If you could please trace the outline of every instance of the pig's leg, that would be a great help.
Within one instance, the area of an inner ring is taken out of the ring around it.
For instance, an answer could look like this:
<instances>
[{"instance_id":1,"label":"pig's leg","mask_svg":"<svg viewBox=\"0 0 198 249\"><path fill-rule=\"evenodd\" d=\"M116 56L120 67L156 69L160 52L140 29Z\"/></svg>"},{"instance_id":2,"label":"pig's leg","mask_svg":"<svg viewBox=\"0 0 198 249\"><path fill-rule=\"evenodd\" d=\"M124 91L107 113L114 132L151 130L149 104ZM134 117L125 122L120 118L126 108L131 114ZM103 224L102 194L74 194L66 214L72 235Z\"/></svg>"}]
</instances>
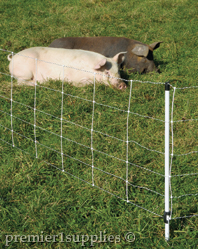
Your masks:
<instances>
[{"instance_id":1,"label":"pig's leg","mask_svg":"<svg viewBox=\"0 0 198 249\"><path fill-rule=\"evenodd\" d=\"M20 85L26 85L31 86L35 86L35 81L33 80L17 79L17 83Z\"/></svg>"},{"instance_id":2,"label":"pig's leg","mask_svg":"<svg viewBox=\"0 0 198 249\"><path fill-rule=\"evenodd\" d=\"M29 71L27 71L22 74L14 76L17 78L17 81L19 85L26 85L33 86L35 85L34 76L32 72L28 70Z\"/></svg>"},{"instance_id":3,"label":"pig's leg","mask_svg":"<svg viewBox=\"0 0 198 249\"><path fill-rule=\"evenodd\" d=\"M93 82L95 81L91 79L84 77L86 78L82 78L77 85L77 86L82 87L87 85L95 83Z\"/></svg>"}]
</instances>

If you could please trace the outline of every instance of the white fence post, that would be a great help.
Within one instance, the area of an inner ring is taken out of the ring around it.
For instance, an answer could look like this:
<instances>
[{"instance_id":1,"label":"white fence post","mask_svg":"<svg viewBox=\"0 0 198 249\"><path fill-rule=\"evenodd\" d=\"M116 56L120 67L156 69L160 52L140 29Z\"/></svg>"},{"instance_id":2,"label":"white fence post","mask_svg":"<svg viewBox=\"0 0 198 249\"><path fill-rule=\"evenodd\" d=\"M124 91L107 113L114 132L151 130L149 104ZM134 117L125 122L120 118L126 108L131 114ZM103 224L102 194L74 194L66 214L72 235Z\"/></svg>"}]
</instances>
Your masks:
<instances>
[{"instance_id":1,"label":"white fence post","mask_svg":"<svg viewBox=\"0 0 198 249\"><path fill-rule=\"evenodd\" d=\"M169 94L170 86L168 82L166 82L165 85L165 209L164 214L165 232L165 239L168 240L169 240L169 220L170 216L169 203L169 184L170 180L169 173L169 123L169 113L170 109L169 104L170 100L169 99Z\"/></svg>"}]
</instances>

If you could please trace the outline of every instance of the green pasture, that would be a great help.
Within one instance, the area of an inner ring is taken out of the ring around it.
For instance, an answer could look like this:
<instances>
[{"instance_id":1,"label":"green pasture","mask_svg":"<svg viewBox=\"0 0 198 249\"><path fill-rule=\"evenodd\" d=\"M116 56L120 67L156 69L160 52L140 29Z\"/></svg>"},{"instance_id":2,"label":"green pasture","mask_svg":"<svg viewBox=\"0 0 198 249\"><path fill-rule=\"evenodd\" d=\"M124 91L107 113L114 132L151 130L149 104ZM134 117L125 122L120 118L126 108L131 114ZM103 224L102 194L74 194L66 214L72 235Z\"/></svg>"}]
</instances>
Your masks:
<instances>
[{"instance_id":1,"label":"green pasture","mask_svg":"<svg viewBox=\"0 0 198 249\"><path fill-rule=\"evenodd\" d=\"M187 217L198 214L197 204L198 184L198 111L197 107L198 89L198 20L198 3L194 0L172 0L146 1L128 0L124 1L112 0L82 0L10 1L0 0L0 7L0 93L0 248L95 248L198 248L198 217ZM79 88L65 82L57 81L50 81L35 88L17 84L15 80L11 81L9 74L7 57L9 53L3 50L18 52L26 48L37 46L48 46L54 39L69 36L107 36L126 37L150 44L156 41L164 41L154 53L154 61L162 73L132 74L126 76L128 88L123 92L96 82L95 88L91 85ZM164 238L164 222L162 218L164 211L164 134L165 82L170 82L170 110L173 106L173 122L170 126L171 130L170 139L171 167L172 219L170 223L170 239L167 243ZM130 113L128 118L128 111L131 80L133 80L130 103ZM95 95L94 114L93 116L93 91ZM127 149L127 126L129 143ZM129 184L126 184L127 171ZM129 203L125 200L127 192Z\"/></svg>"}]
</instances>

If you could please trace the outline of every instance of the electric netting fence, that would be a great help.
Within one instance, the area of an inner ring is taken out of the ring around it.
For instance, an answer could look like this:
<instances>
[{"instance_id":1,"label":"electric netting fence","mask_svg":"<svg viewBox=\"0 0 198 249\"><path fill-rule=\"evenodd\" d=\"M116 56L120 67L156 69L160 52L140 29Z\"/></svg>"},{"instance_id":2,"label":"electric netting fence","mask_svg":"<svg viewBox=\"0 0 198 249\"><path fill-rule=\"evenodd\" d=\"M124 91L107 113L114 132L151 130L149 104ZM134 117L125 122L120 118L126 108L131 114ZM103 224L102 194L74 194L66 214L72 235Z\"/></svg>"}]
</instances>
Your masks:
<instances>
[{"instance_id":1,"label":"electric netting fence","mask_svg":"<svg viewBox=\"0 0 198 249\"><path fill-rule=\"evenodd\" d=\"M123 80L129 85L125 93L113 90L113 95L109 96L104 87L102 94L94 74L94 84L84 89L74 87L64 81L64 69L67 65L60 65L62 69L62 77L55 83L38 84L36 78L33 87L22 86L17 85L13 76L9 74L7 68L1 69L0 106L0 116L1 146L9 145L57 169L135 206L151 213L155 216L163 218L165 223L165 239L169 240L169 224L170 220L189 217L198 216L197 208L198 144L198 113L197 108L198 86L178 88L166 83L144 82L136 80ZM1 58L6 58L8 54L13 52L2 50ZM80 74L80 69L76 69L76 73ZM37 65L37 58L34 63Z\"/></svg>"}]
</instances>

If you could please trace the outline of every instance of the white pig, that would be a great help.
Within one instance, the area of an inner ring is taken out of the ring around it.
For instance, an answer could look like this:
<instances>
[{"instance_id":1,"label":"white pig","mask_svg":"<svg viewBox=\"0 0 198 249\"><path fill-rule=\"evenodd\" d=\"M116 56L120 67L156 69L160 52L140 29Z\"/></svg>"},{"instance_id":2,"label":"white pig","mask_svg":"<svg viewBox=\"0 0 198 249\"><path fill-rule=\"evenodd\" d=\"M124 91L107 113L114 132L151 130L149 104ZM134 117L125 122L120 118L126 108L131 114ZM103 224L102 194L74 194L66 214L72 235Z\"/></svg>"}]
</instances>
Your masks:
<instances>
[{"instance_id":1,"label":"white pig","mask_svg":"<svg viewBox=\"0 0 198 249\"><path fill-rule=\"evenodd\" d=\"M43 83L49 79L58 80L63 80L63 76L65 81L70 82L76 86L83 86L87 84L93 83L95 72L95 77L96 81L102 82L107 85L111 84L113 86L118 89L126 89L126 84L121 81L119 73L119 66L124 60L125 56L125 52L118 53L112 58L108 58L100 54L94 52L82 50L72 49L68 49L45 47L33 47L24 50L16 54L11 58L11 55L8 56L8 60L10 61L9 68L11 74L16 77L19 83L24 82L28 85L34 85L36 81ZM63 71L63 65L65 66Z\"/></svg>"}]
</instances>

